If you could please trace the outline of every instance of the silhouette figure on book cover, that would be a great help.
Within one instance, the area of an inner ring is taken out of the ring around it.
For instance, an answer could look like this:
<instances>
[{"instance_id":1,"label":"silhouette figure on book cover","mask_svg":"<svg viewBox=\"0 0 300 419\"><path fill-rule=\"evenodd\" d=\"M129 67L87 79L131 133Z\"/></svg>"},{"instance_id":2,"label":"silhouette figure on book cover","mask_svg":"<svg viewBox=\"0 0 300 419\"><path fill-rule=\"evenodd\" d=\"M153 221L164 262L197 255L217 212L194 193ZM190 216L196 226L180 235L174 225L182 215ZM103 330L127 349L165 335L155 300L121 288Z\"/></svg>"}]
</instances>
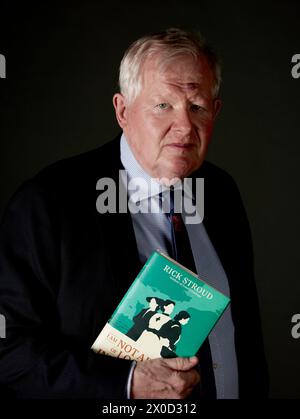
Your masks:
<instances>
[{"instance_id":1,"label":"silhouette figure on book cover","mask_svg":"<svg viewBox=\"0 0 300 419\"><path fill-rule=\"evenodd\" d=\"M168 358L176 356L175 349L176 349L176 345L180 339L183 325L187 324L190 318L190 314L185 311L181 311L172 318L170 316L173 311L175 306L175 302L168 300L164 300L154 297L147 297L145 301L149 302L149 307L141 310L133 319L134 324L127 333L127 335L141 345L152 348L157 356Z\"/></svg>"},{"instance_id":2,"label":"silhouette figure on book cover","mask_svg":"<svg viewBox=\"0 0 300 419\"><path fill-rule=\"evenodd\" d=\"M131 328L127 333L127 336L136 341L147 327L149 323L150 318L158 311L163 303L163 300L160 299L156 297L147 297L146 300L149 304L148 308L145 308L140 311L133 319L134 324Z\"/></svg>"},{"instance_id":3,"label":"silhouette figure on book cover","mask_svg":"<svg viewBox=\"0 0 300 419\"><path fill-rule=\"evenodd\" d=\"M163 325L159 331L161 338L167 339L169 343L168 345L163 345L161 351L161 356L165 358L176 357L176 353L175 352L176 346L179 341L181 337L182 327L188 323L190 318L190 314L186 311L181 311L175 315L174 319L169 321Z\"/></svg>"}]
</instances>

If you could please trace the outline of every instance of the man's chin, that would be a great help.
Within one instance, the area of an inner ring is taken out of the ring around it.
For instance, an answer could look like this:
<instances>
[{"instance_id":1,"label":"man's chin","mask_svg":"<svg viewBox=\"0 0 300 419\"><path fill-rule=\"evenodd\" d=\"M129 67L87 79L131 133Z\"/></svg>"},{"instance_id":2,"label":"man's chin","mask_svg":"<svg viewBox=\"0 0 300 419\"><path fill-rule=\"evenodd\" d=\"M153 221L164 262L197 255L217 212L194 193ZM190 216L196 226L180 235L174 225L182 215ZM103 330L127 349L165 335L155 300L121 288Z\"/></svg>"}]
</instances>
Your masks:
<instances>
[{"instance_id":1,"label":"man's chin","mask_svg":"<svg viewBox=\"0 0 300 419\"><path fill-rule=\"evenodd\" d=\"M173 186L177 183L181 181L183 178L177 176L167 175L169 176L164 176L157 178L157 181L164 186L168 187Z\"/></svg>"},{"instance_id":2,"label":"man's chin","mask_svg":"<svg viewBox=\"0 0 300 419\"><path fill-rule=\"evenodd\" d=\"M194 170L189 169L191 170L186 170L168 171L162 172L162 174L156 178L158 182L165 186L172 186L176 184L178 182L189 176Z\"/></svg>"},{"instance_id":3,"label":"man's chin","mask_svg":"<svg viewBox=\"0 0 300 419\"><path fill-rule=\"evenodd\" d=\"M152 177L156 179L160 183L166 186L170 186L185 178L189 177L192 173L200 167L203 161L192 161L185 159L178 159L177 161L169 159L165 164L161 164L156 166L155 170L152 171Z\"/></svg>"}]
</instances>

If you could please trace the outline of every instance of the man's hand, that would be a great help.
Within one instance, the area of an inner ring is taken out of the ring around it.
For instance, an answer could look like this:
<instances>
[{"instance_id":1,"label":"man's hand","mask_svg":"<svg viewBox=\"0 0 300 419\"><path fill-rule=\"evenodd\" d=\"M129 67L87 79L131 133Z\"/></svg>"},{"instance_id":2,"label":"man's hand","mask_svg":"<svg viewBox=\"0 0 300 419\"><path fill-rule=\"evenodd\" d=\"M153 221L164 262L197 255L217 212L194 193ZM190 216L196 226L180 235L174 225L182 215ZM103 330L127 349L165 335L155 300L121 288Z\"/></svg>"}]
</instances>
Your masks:
<instances>
[{"instance_id":1,"label":"man's hand","mask_svg":"<svg viewBox=\"0 0 300 419\"><path fill-rule=\"evenodd\" d=\"M176 358L166 359L161 358L137 363L133 374L132 385L132 397L135 399L184 399L192 392L193 388L200 380L200 376L197 370L194 368L198 363L197 357L185 358L180 357Z\"/></svg>"}]
</instances>

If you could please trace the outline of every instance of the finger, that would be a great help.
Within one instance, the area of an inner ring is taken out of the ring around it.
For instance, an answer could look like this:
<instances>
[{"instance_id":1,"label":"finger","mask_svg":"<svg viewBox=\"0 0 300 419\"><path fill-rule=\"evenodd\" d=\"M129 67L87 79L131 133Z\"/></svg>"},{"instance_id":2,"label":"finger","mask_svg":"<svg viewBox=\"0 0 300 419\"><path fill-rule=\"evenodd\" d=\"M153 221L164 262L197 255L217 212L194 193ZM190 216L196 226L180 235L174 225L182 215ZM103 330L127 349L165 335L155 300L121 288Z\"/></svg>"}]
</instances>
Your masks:
<instances>
[{"instance_id":1,"label":"finger","mask_svg":"<svg viewBox=\"0 0 300 419\"><path fill-rule=\"evenodd\" d=\"M188 371L174 371L174 373L171 379L171 382L174 387L179 388L187 388L191 386L192 387L196 386L199 382L200 382L201 378L199 373L195 368Z\"/></svg>"},{"instance_id":2,"label":"finger","mask_svg":"<svg viewBox=\"0 0 300 419\"><path fill-rule=\"evenodd\" d=\"M183 394L183 398L188 398L186 397L190 396L194 389L194 386L190 386L192 387L188 387L185 391L184 396ZM200 398L200 393L199 396Z\"/></svg>"},{"instance_id":3,"label":"finger","mask_svg":"<svg viewBox=\"0 0 300 419\"><path fill-rule=\"evenodd\" d=\"M180 397L181 398L185 398L199 382L200 378L199 374L197 373L195 369L192 370L183 372L184 371L178 371L174 372L174 374L170 383L173 389Z\"/></svg>"},{"instance_id":4,"label":"finger","mask_svg":"<svg viewBox=\"0 0 300 419\"><path fill-rule=\"evenodd\" d=\"M193 387L197 385L201 380L201 377L199 372L196 369L190 372L192 373L191 377L191 381L190 382Z\"/></svg>"},{"instance_id":5,"label":"finger","mask_svg":"<svg viewBox=\"0 0 300 419\"><path fill-rule=\"evenodd\" d=\"M198 363L199 362L197 356L192 356L194 357L181 357L165 359L164 360L168 367L174 370L181 371L187 371L195 367Z\"/></svg>"}]
</instances>

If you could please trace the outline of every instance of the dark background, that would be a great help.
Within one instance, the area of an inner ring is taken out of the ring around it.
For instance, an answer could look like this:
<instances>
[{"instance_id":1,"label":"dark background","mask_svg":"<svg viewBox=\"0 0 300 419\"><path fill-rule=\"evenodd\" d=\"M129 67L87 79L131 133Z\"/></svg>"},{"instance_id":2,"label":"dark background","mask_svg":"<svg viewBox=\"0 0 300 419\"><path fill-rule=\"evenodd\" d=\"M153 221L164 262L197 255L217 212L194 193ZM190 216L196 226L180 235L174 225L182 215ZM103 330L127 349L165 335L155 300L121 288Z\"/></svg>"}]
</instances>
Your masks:
<instances>
[{"instance_id":1,"label":"dark background","mask_svg":"<svg viewBox=\"0 0 300 419\"><path fill-rule=\"evenodd\" d=\"M0 53L5 55L7 63L7 79L0 79L1 110L0 151L0 213L5 206L10 196L23 181L51 162L91 149L113 138L119 131L115 121L111 97L116 92L119 62L127 46L139 36L171 26L178 26L189 29L199 29L220 54L223 64L222 111L217 122L209 155L209 159L231 173L239 185L252 228L256 261L256 274L266 351L271 377L271 398L300 398L300 341L291 337L291 316L300 312L299 243L300 224L299 219L300 153L299 132L300 79L293 79L291 75L291 57L300 51L300 4L295 1L228 2L163 0L146 3L140 1L108 2L56 3L32 6L27 2L19 5L15 2L10 6L1 5ZM255 337L255 330L249 330L249 346Z\"/></svg>"}]
</instances>

